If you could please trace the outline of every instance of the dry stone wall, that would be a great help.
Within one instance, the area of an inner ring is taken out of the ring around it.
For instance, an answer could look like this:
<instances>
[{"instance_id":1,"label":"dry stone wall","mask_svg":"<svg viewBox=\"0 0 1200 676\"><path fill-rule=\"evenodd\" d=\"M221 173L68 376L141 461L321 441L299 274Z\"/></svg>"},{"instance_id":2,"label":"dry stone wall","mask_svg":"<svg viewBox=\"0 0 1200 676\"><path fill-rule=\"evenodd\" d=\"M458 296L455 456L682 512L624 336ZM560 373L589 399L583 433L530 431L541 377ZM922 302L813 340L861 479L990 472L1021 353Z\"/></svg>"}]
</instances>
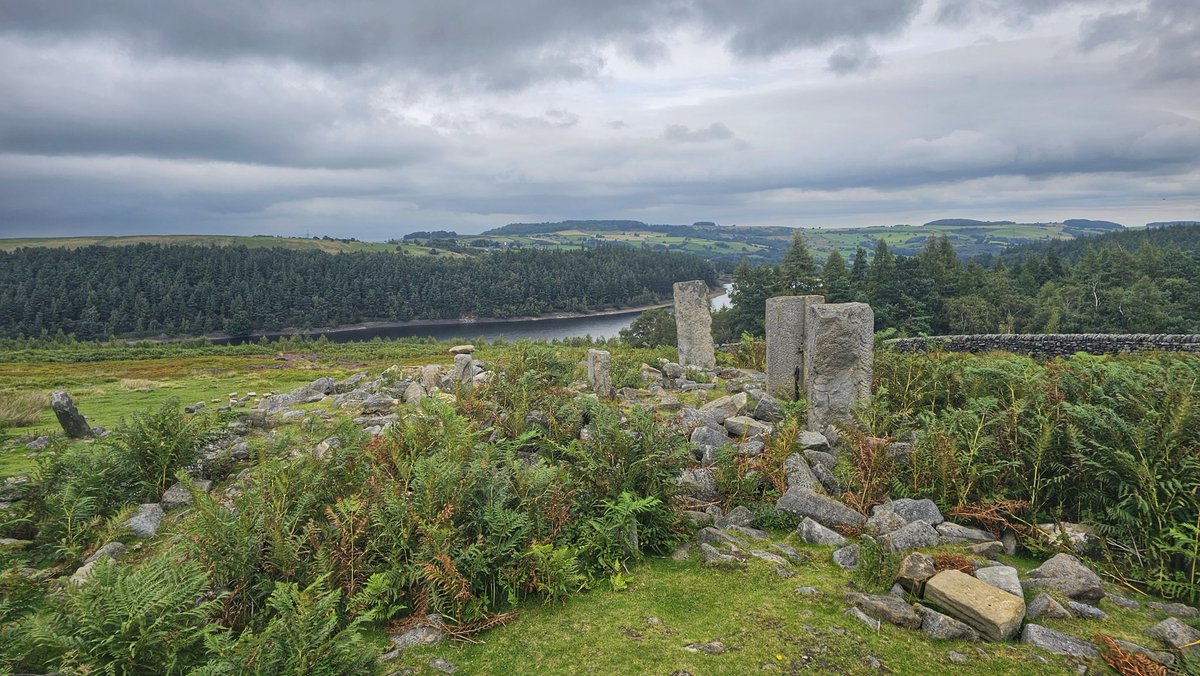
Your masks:
<instances>
[{"instance_id":1,"label":"dry stone wall","mask_svg":"<svg viewBox=\"0 0 1200 676\"><path fill-rule=\"evenodd\" d=\"M1183 352L1200 352L1200 335L1174 334L982 334L978 335L957 335L899 339L888 341L886 345L898 351L909 352L942 349L953 352L981 353L995 351L1002 351L1041 357L1067 356L1079 352L1094 354L1132 353L1154 351Z\"/></svg>"}]
</instances>

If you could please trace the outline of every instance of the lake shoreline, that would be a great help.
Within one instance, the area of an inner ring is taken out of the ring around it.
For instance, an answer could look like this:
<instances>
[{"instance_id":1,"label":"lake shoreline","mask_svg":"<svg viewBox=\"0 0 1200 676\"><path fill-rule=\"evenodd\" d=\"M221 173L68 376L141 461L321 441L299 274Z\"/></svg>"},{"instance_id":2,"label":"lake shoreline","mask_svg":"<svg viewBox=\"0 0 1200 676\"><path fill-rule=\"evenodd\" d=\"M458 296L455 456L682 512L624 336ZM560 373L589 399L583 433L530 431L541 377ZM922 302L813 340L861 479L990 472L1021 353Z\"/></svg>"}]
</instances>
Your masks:
<instances>
[{"instance_id":1,"label":"lake shoreline","mask_svg":"<svg viewBox=\"0 0 1200 676\"><path fill-rule=\"evenodd\" d=\"M377 321L340 325L331 328L313 329L288 328L276 331L256 331L244 336L235 336L223 333L211 333L196 337L179 337L147 339L138 342L166 343L200 339L224 342L233 340L244 341L265 338L270 339L297 336L319 337L323 335L336 336L342 334L375 330L432 327L478 326L486 327L498 324L613 317L631 314L639 314L648 310L671 307L674 303L670 301L647 305L613 309L596 312L560 312L531 316L500 318L423 319L398 321ZM725 296L729 290L722 286L709 292L709 299Z\"/></svg>"}]
</instances>

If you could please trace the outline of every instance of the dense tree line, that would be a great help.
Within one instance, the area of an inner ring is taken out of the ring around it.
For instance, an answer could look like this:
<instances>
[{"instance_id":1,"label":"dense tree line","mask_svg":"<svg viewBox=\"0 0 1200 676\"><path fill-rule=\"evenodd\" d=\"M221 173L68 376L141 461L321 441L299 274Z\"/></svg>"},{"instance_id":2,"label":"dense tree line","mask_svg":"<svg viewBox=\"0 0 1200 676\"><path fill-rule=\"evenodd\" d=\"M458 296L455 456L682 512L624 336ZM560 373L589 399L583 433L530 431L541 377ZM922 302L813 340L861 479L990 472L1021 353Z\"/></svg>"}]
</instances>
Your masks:
<instances>
[{"instance_id":1,"label":"dense tree line","mask_svg":"<svg viewBox=\"0 0 1200 676\"><path fill-rule=\"evenodd\" d=\"M896 256L881 239L871 257L861 246L849 262L834 250L822 265L817 264L799 232L780 266L742 264L735 270L731 307L714 316L714 333L718 341L731 342L744 332L762 336L766 299L776 295L822 294L828 302L868 302L874 309L877 330L891 329L902 335L995 333L1200 333L1200 254L1200 227L1178 228L1162 234L1150 233L1132 239L1138 247L1125 247L1132 234L1123 232L1092 238L1090 245L1077 243L1072 247L1083 247L1074 261L1062 256L1057 247L1027 248L1019 259L1003 259L987 267L980 261L963 262L945 237L931 238L916 256Z\"/></svg>"},{"instance_id":2,"label":"dense tree line","mask_svg":"<svg viewBox=\"0 0 1200 676\"><path fill-rule=\"evenodd\" d=\"M678 253L637 251L604 247L586 251L520 250L467 258L401 256L388 253L329 253L268 248L142 245L122 247L88 247L76 249L26 248L0 253L0 336L34 336L61 331L87 340L110 336L195 335L216 332L238 334L291 327L314 328L365 321L527 316L560 311L589 311L651 303L669 297L673 282L697 278L715 284L713 266L698 257Z\"/></svg>"}]
</instances>

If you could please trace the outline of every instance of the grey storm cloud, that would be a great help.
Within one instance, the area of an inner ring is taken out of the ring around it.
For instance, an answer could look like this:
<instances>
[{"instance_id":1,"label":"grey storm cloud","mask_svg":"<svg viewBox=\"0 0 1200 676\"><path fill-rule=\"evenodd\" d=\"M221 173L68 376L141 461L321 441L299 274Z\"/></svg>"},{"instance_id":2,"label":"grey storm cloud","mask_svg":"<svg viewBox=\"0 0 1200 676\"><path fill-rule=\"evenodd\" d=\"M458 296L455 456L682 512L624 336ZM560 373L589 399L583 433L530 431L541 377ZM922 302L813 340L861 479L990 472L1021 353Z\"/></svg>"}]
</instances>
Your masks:
<instances>
[{"instance_id":1,"label":"grey storm cloud","mask_svg":"<svg viewBox=\"0 0 1200 676\"><path fill-rule=\"evenodd\" d=\"M442 0L319 2L315 0L59 2L0 2L0 235L175 231L351 234L387 238L407 229L449 228L469 233L515 220L624 217L671 222L805 223L809 217L861 224L862 213L894 223L907 218L888 209L959 209L977 203L996 210L1100 202L1134 210L1171 199L1185 211L1153 218L1197 217L1200 168L1200 3L1190 0L784 0L738 3L721 0Z\"/></svg>"}]
</instances>

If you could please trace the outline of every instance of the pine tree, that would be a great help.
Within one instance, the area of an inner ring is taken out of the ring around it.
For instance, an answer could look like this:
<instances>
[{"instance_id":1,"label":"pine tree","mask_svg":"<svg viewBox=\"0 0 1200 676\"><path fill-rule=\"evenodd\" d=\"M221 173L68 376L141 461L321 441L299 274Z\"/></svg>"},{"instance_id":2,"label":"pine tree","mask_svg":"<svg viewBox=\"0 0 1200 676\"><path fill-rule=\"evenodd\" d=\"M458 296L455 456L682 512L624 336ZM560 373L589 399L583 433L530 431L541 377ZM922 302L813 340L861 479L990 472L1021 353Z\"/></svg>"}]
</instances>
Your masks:
<instances>
[{"instance_id":1,"label":"pine tree","mask_svg":"<svg viewBox=\"0 0 1200 676\"><path fill-rule=\"evenodd\" d=\"M798 230L794 233L791 245L785 254L779 267L779 291L784 294L791 295L805 295L819 293L821 284L817 265L802 233Z\"/></svg>"}]
</instances>

